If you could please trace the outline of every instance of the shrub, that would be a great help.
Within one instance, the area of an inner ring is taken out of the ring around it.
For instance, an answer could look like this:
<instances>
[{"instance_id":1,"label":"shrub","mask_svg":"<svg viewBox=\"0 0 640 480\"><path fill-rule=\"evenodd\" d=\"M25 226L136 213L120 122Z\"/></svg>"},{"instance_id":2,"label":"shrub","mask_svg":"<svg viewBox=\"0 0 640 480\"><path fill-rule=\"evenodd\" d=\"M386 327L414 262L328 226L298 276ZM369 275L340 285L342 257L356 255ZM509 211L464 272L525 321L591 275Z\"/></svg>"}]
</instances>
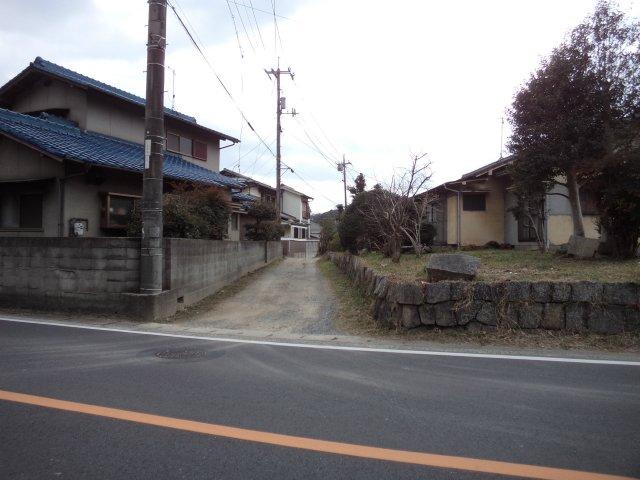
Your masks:
<instances>
[{"instance_id":1,"label":"shrub","mask_svg":"<svg viewBox=\"0 0 640 480\"><path fill-rule=\"evenodd\" d=\"M432 246L436 237L437 233L436 226L432 223L426 222L422 224L420 235L422 245Z\"/></svg>"},{"instance_id":2,"label":"shrub","mask_svg":"<svg viewBox=\"0 0 640 480\"><path fill-rule=\"evenodd\" d=\"M246 225L246 238L250 240L259 241L269 241L280 240L284 233L284 227L276 220L277 214L276 208L274 204L269 202L259 201L251 204L247 210L247 214L257 219L255 224Z\"/></svg>"},{"instance_id":3,"label":"shrub","mask_svg":"<svg viewBox=\"0 0 640 480\"><path fill-rule=\"evenodd\" d=\"M230 208L223 192L213 187L180 184L171 186L173 191L163 194L163 236L170 238L188 238L199 239L204 238L220 240L226 235ZM141 236L142 222L139 202L135 207L128 221L127 236Z\"/></svg>"}]
</instances>

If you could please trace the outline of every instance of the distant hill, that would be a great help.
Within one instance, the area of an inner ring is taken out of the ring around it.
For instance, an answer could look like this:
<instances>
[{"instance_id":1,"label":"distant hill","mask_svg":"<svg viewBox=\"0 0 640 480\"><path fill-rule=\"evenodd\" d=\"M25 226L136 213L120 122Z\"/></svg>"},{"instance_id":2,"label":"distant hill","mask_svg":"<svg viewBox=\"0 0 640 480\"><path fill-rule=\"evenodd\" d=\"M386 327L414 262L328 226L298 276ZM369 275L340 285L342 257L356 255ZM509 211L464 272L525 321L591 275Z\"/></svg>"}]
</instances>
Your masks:
<instances>
[{"instance_id":1,"label":"distant hill","mask_svg":"<svg viewBox=\"0 0 640 480\"><path fill-rule=\"evenodd\" d=\"M320 223L326 218L331 218L335 220L333 221L337 220L338 215L338 211L337 209L333 209L326 212L313 214L311 215L311 219L313 222Z\"/></svg>"}]
</instances>

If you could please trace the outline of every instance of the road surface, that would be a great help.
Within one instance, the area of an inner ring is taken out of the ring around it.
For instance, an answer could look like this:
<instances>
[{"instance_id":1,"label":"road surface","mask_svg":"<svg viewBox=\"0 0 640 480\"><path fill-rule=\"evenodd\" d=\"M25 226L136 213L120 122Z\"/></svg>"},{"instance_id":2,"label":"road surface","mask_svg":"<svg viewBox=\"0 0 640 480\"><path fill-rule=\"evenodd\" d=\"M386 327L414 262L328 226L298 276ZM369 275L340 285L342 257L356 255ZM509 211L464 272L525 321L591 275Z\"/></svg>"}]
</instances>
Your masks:
<instances>
[{"instance_id":1,"label":"road surface","mask_svg":"<svg viewBox=\"0 0 640 480\"><path fill-rule=\"evenodd\" d=\"M640 477L640 365L572 363L495 358L418 355L211 341L0 321L0 479L70 478L203 479L407 479L570 478L592 480L607 478L592 473Z\"/></svg>"},{"instance_id":2,"label":"road surface","mask_svg":"<svg viewBox=\"0 0 640 480\"><path fill-rule=\"evenodd\" d=\"M328 281L319 269L315 258L309 259L285 257L281 262L263 269L247 278L240 280L240 287L228 296L220 300L213 297L213 304L206 300L190 309L188 315L181 315L178 322L186 327L201 327L268 332L275 335L290 334L332 334L337 333L331 322L337 300Z\"/></svg>"}]
</instances>

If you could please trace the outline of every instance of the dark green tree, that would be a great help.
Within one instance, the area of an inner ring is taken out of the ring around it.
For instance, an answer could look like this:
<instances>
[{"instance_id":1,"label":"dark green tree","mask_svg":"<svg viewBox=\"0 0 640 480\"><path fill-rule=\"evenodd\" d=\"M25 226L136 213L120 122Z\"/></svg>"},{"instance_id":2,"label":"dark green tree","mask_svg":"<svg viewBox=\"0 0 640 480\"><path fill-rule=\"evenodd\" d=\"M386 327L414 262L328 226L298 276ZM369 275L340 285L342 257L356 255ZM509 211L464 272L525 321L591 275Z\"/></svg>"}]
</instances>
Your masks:
<instances>
[{"instance_id":1,"label":"dark green tree","mask_svg":"<svg viewBox=\"0 0 640 480\"><path fill-rule=\"evenodd\" d=\"M593 14L571 32L570 37L551 54L517 94L509 114L513 130L509 145L516 158L512 173L516 186L534 182L539 183L532 191L546 191L556 184L565 185L567 193L557 193L568 198L571 207L574 235L585 236L579 195L580 186L588 182L594 171L600 170L606 158L619 148L620 130L638 110L640 89L640 58L638 21L627 19L610 1L600 1ZM517 194L524 195L527 189L521 189Z\"/></svg>"},{"instance_id":2,"label":"dark green tree","mask_svg":"<svg viewBox=\"0 0 640 480\"><path fill-rule=\"evenodd\" d=\"M360 193L363 193L366 189L366 180L363 174L359 173L354 180L354 185L347 188L353 197Z\"/></svg>"},{"instance_id":3,"label":"dark green tree","mask_svg":"<svg viewBox=\"0 0 640 480\"><path fill-rule=\"evenodd\" d=\"M275 204L270 202L258 201L251 204L247 210L247 214L256 219L256 224L251 224L246 226L246 236L248 240L263 241L267 241L280 240L284 232L282 225L276 220L277 214Z\"/></svg>"}]
</instances>

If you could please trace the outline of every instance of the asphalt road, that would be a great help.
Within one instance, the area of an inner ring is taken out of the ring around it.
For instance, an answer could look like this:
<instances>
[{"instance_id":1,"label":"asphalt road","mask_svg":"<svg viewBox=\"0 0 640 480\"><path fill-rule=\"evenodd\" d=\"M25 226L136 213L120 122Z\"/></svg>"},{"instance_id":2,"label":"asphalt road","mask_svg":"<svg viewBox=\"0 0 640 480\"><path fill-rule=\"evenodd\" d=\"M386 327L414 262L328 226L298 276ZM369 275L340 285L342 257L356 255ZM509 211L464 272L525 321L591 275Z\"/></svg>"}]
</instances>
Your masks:
<instances>
[{"instance_id":1,"label":"asphalt road","mask_svg":"<svg viewBox=\"0 0 640 480\"><path fill-rule=\"evenodd\" d=\"M503 359L408 355L214 342L6 322L0 320L0 390L252 430L400 450L640 477L640 366L557 363ZM78 478L201 479L383 479L478 479L511 477L319 452L190 432L10 401L0 400L0 479ZM200 353L192 359L164 359L157 353L179 354L185 350Z\"/></svg>"}]
</instances>

